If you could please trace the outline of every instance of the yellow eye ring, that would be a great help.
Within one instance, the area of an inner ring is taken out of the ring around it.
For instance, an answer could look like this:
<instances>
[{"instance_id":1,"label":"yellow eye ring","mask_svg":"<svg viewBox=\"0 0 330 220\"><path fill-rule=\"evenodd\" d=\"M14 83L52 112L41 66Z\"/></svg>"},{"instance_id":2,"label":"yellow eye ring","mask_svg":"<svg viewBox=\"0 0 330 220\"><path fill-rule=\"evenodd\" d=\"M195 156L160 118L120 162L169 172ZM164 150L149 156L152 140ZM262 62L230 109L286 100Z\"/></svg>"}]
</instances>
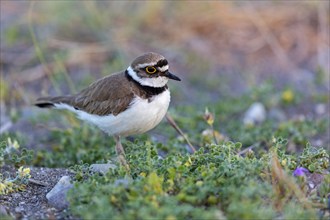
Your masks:
<instances>
[{"instance_id":1,"label":"yellow eye ring","mask_svg":"<svg viewBox=\"0 0 330 220\"><path fill-rule=\"evenodd\" d=\"M149 66L147 67L145 68L147 69L145 69L148 74L152 74L156 73L157 69L155 67Z\"/></svg>"}]
</instances>

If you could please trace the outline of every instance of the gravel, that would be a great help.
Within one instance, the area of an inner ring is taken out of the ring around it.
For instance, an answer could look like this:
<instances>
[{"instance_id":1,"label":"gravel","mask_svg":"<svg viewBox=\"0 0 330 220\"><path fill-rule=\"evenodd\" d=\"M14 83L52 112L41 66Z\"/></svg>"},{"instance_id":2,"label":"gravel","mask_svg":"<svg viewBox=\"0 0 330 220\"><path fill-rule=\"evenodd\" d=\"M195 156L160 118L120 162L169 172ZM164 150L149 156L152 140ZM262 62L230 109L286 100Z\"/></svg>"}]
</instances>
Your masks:
<instances>
[{"instance_id":1,"label":"gravel","mask_svg":"<svg viewBox=\"0 0 330 220\"><path fill-rule=\"evenodd\" d=\"M24 191L17 192L6 195L0 195L0 218L1 218L7 215L12 217L16 219L75 219L75 217L71 216L66 209L57 209L51 206L48 202L46 196L47 193L50 192L62 176L68 176L72 177L73 175L69 170L61 168L42 168L30 167L31 171L31 178L36 181L29 182L29 183ZM9 166L5 166L0 168L0 172L5 176L15 176L15 169Z\"/></svg>"}]
</instances>

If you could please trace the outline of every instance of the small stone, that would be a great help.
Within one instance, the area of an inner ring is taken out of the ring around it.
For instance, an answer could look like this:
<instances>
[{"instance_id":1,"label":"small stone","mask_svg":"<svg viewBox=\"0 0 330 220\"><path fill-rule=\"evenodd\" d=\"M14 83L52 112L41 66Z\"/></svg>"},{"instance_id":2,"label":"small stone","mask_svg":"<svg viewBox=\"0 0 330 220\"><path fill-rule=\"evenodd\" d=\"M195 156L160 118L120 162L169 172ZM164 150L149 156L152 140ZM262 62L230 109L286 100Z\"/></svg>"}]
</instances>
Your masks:
<instances>
[{"instance_id":1,"label":"small stone","mask_svg":"<svg viewBox=\"0 0 330 220\"><path fill-rule=\"evenodd\" d=\"M92 164L91 166L90 164L90 169L92 172L99 173L103 175L105 175L109 170L110 169L116 169L117 167L116 165L112 164Z\"/></svg>"},{"instance_id":2,"label":"small stone","mask_svg":"<svg viewBox=\"0 0 330 220\"><path fill-rule=\"evenodd\" d=\"M18 193L13 193L12 196L13 198L17 199L21 197L22 196Z\"/></svg>"},{"instance_id":3,"label":"small stone","mask_svg":"<svg viewBox=\"0 0 330 220\"><path fill-rule=\"evenodd\" d=\"M317 146L323 146L324 144L323 140L319 139L315 140L313 143L313 147L314 145Z\"/></svg>"},{"instance_id":4,"label":"small stone","mask_svg":"<svg viewBox=\"0 0 330 220\"><path fill-rule=\"evenodd\" d=\"M266 110L263 104L259 102L255 102L257 103L253 103L246 112L243 119L243 123L246 125L255 125L260 123L264 121L266 117Z\"/></svg>"},{"instance_id":5,"label":"small stone","mask_svg":"<svg viewBox=\"0 0 330 220\"><path fill-rule=\"evenodd\" d=\"M24 210L24 208L20 206L19 206L15 208L15 212L18 213L22 213Z\"/></svg>"},{"instance_id":6,"label":"small stone","mask_svg":"<svg viewBox=\"0 0 330 220\"><path fill-rule=\"evenodd\" d=\"M62 210L68 207L69 205L69 203L66 198L67 193L73 186L74 185L70 183L70 177L68 176L63 176L53 188L50 192L47 193L46 197L48 201L49 204L59 210Z\"/></svg>"},{"instance_id":7,"label":"small stone","mask_svg":"<svg viewBox=\"0 0 330 220\"><path fill-rule=\"evenodd\" d=\"M120 186L121 185L125 187L129 187L128 186L130 182L128 179L117 179L114 183L115 186Z\"/></svg>"},{"instance_id":8,"label":"small stone","mask_svg":"<svg viewBox=\"0 0 330 220\"><path fill-rule=\"evenodd\" d=\"M228 137L224 135L217 131L213 131L212 129L207 129L203 131L202 132L203 140L207 142L212 142L214 139L215 138L218 144L219 143L224 141L228 141L229 139Z\"/></svg>"},{"instance_id":9,"label":"small stone","mask_svg":"<svg viewBox=\"0 0 330 220\"><path fill-rule=\"evenodd\" d=\"M295 115L290 119L293 121L304 122L306 120L306 116L302 114L297 114L299 115Z\"/></svg>"},{"instance_id":10,"label":"small stone","mask_svg":"<svg viewBox=\"0 0 330 220\"><path fill-rule=\"evenodd\" d=\"M315 111L317 115L322 115L326 113L326 105L322 103L318 104L315 106Z\"/></svg>"},{"instance_id":11,"label":"small stone","mask_svg":"<svg viewBox=\"0 0 330 220\"><path fill-rule=\"evenodd\" d=\"M7 207L6 207L2 205L0 205L0 217L1 215L4 216L8 215Z\"/></svg>"},{"instance_id":12,"label":"small stone","mask_svg":"<svg viewBox=\"0 0 330 220\"><path fill-rule=\"evenodd\" d=\"M309 183L310 190L311 189L312 189L316 186L312 183Z\"/></svg>"},{"instance_id":13,"label":"small stone","mask_svg":"<svg viewBox=\"0 0 330 220\"><path fill-rule=\"evenodd\" d=\"M281 110L277 108L273 108L271 109L270 110L268 116L269 119L279 122L282 122L286 120L287 119L285 113Z\"/></svg>"}]
</instances>

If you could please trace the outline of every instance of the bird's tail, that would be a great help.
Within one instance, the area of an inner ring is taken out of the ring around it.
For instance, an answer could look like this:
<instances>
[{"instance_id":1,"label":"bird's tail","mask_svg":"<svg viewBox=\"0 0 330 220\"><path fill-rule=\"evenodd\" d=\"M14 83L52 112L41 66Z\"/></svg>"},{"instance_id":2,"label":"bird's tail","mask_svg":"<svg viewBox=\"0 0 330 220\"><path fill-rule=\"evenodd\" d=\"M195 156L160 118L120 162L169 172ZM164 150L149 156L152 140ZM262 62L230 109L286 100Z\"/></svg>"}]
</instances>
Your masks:
<instances>
[{"instance_id":1,"label":"bird's tail","mask_svg":"<svg viewBox=\"0 0 330 220\"><path fill-rule=\"evenodd\" d=\"M58 104L62 103L66 104L70 104L71 96L58 96L54 97L44 97L38 98L34 104L36 106L42 108L51 108L55 107L55 104Z\"/></svg>"}]
</instances>

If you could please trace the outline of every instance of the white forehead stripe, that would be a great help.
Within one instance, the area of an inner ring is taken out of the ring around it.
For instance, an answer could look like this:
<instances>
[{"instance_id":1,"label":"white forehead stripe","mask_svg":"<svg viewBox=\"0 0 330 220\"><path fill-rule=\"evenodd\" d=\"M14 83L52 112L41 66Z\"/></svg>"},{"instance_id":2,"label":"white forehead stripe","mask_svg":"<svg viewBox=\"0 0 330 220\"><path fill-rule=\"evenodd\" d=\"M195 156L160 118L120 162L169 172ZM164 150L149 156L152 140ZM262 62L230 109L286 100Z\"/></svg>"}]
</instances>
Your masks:
<instances>
[{"instance_id":1,"label":"white forehead stripe","mask_svg":"<svg viewBox=\"0 0 330 220\"><path fill-rule=\"evenodd\" d=\"M139 64L135 67L138 68L144 68L148 66L154 66L158 63L156 62L152 62L150 63ZM168 70L169 66L168 65L164 65L166 66L158 67L158 69L159 71L164 72Z\"/></svg>"},{"instance_id":2,"label":"white forehead stripe","mask_svg":"<svg viewBox=\"0 0 330 220\"><path fill-rule=\"evenodd\" d=\"M143 78L139 77L135 71L133 70L131 66L130 65L127 69L128 74L137 82L144 86L157 87L162 87L166 85L168 81L168 78L163 76L154 77L150 78L144 77Z\"/></svg>"},{"instance_id":3,"label":"white forehead stripe","mask_svg":"<svg viewBox=\"0 0 330 220\"><path fill-rule=\"evenodd\" d=\"M150 63L139 64L135 67L138 68L143 68L149 66L153 66L157 64L157 62L152 62Z\"/></svg>"},{"instance_id":4,"label":"white forehead stripe","mask_svg":"<svg viewBox=\"0 0 330 220\"><path fill-rule=\"evenodd\" d=\"M169 66L168 65L164 65L166 66L158 67L158 69L159 71L164 72L168 70Z\"/></svg>"}]
</instances>

